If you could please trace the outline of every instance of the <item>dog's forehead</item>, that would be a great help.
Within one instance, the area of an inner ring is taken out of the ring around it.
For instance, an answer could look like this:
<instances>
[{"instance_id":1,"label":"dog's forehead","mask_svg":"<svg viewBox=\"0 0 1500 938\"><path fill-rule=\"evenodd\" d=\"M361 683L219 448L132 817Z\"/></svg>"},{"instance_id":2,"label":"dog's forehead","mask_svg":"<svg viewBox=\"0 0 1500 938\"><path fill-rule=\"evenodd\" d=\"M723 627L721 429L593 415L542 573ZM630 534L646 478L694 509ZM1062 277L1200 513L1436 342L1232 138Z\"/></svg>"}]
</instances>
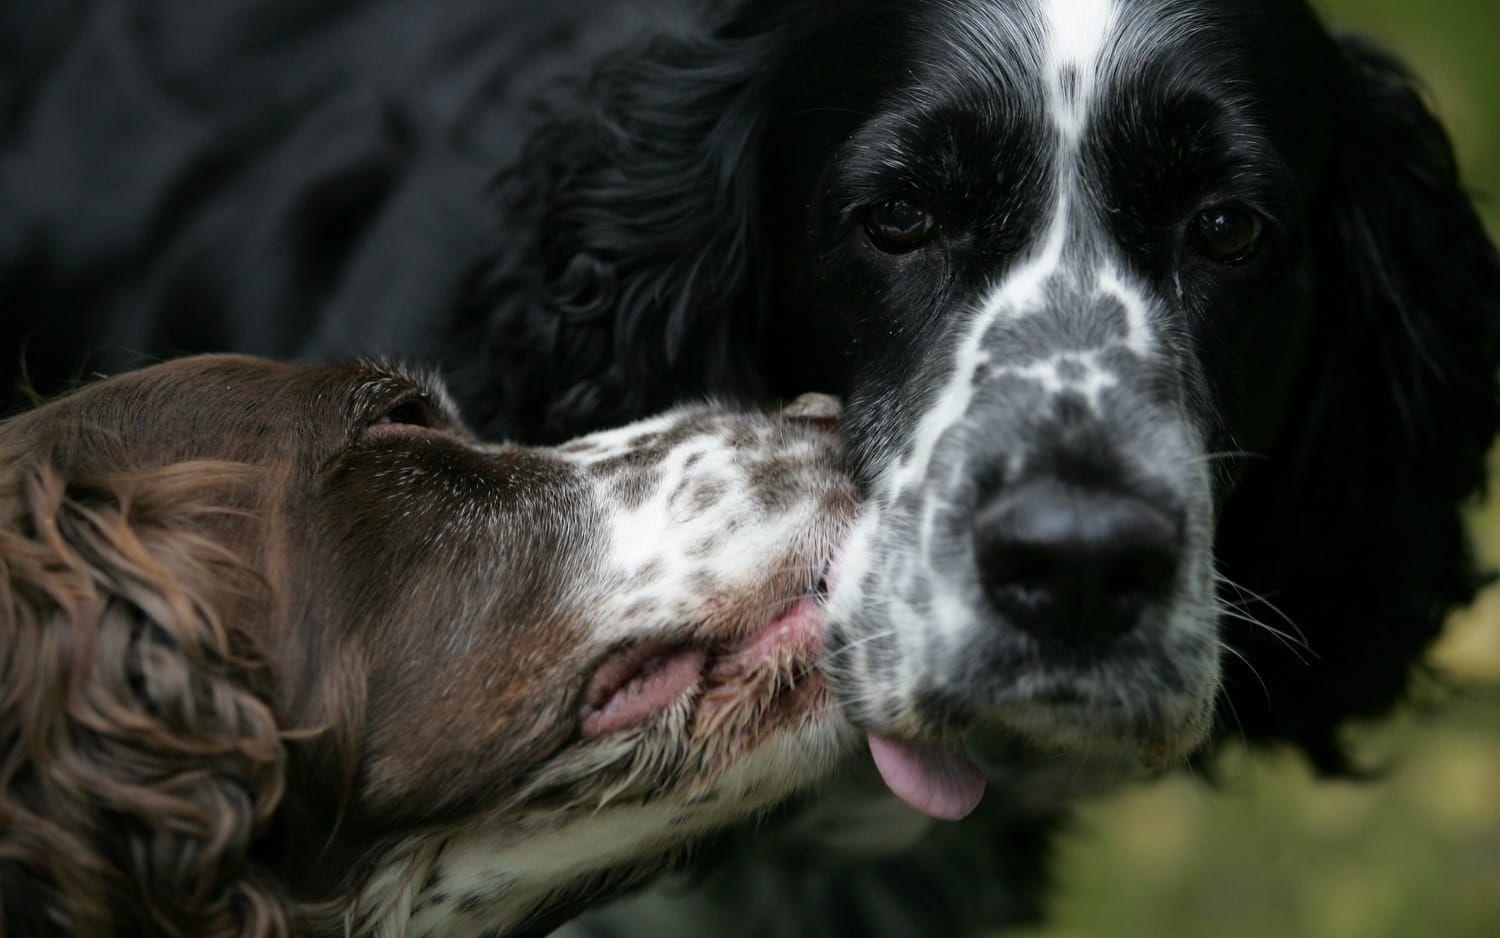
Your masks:
<instances>
[{"instance_id":1,"label":"dog's forehead","mask_svg":"<svg viewBox=\"0 0 1500 938\"><path fill-rule=\"evenodd\" d=\"M1170 44L1187 32L1223 23L1239 8L1265 6L1258 0L958 0L931 11L930 22L946 24L949 33L925 38L961 42L969 54L993 60L1003 58L1019 69L1037 67L1060 69L1069 65L1085 68L1092 62L1117 62L1132 50L1123 47L1122 36L1138 49Z\"/></svg>"},{"instance_id":2,"label":"dog's forehead","mask_svg":"<svg viewBox=\"0 0 1500 938\"><path fill-rule=\"evenodd\" d=\"M1304 4L1280 0L959 0L925 8L911 55L914 94L927 106L962 99L972 114L1020 111L1045 122L1049 133L1065 140L1080 138L1128 98L1138 99L1144 86L1151 94L1187 90L1226 100L1256 87L1258 93L1299 93L1287 83L1298 70L1277 64L1316 58L1308 45L1322 35ZM1319 95L1320 89L1308 88L1301 95Z\"/></svg>"},{"instance_id":3,"label":"dog's forehead","mask_svg":"<svg viewBox=\"0 0 1500 938\"><path fill-rule=\"evenodd\" d=\"M1107 64L1106 57L1120 28L1122 0L962 0L958 15L936 16L933 30L922 38L926 60L934 62L957 60L964 64L963 78L996 83L1014 92L1030 93L1041 85L1058 94L1046 96L1052 103L1082 101ZM1069 116L1059 113L1060 121Z\"/></svg>"}]
</instances>

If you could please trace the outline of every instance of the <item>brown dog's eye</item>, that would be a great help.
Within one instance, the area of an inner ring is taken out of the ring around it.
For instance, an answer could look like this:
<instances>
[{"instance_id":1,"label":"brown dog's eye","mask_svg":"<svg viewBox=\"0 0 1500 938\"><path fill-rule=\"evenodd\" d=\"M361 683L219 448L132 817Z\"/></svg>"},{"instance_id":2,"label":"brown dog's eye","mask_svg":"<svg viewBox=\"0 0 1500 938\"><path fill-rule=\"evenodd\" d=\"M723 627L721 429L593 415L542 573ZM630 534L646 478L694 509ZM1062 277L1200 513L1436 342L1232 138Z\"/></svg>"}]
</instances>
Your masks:
<instances>
[{"instance_id":1,"label":"brown dog's eye","mask_svg":"<svg viewBox=\"0 0 1500 938\"><path fill-rule=\"evenodd\" d=\"M866 210L864 223L866 232L873 245L884 252L892 254L907 253L925 244L930 238L936 227L935 219L930 212L918 205L903 199L895 199L879 203Z\"/></svg>"},{"instance_id":2,"label":"brown dog's eye","mask_svg":"<svg viewBox=\"0 0 1500 938\"><path fill-rule=\"evenodd\" d=\"M464 428L448 415L442 406L429 397L418 396L404 399L388 405L384 411L364 425L358 434L362 442L375 442L389 439L400 440L422 439L430 441L443 441L469 446L472 442Z\"/></svg>"},{"instance_id":3,"label":"brown dog's eye","mask_svg":"<svg viewBox=\"0 0 1500 938\"><path fill-rule=\"evenodd\" d=\"M429 402L422 398L411 398L392 405L389 409L365 425L361 433L361 438L367 441L382 439L388 437L401 437L413 434L427 435L432 432L445 433L447 424Z\"/></svg>"},{"instance_id":4,"label":"brown dog's eye","mask_svg":"<svg viewBox=\"0 0 1500 938\"><path fill-rule=\"evenodd\" d=\"M1197 215L1191 224L1190 236L1193 248L1201 255L1220 264L1237 265L1248 262L1258 252L1265 227L1261 217L1249 208L1239 205L1221 205L1204 210Z\"/></svg>"},{"instance_id":5,"label":"brown dog's eye","mask_svg":"<svg viewBox=\"0 0 1500 938\"><path fill-rule=\"evenodd\" d=\"M398 425L431 428L435 425L431 410L422 399L412 399L397 405L374 421L372 425Z\"/></svg>"}]
</instances>

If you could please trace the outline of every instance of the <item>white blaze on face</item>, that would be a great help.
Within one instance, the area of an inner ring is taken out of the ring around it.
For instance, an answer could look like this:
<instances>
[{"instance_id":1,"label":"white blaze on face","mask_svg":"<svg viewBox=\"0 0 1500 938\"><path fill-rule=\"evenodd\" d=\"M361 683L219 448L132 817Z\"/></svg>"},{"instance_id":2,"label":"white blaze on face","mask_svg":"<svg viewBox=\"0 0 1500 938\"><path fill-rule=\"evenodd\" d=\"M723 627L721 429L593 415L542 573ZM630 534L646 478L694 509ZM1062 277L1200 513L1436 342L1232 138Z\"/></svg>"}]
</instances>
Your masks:
<instances>
[{"instance_id":1,"label":"white blaze on face","mask_svg":"<svg viewBox=\"0 0 1500 938\"><path fill-rule=\"evenodd\" d=\"M1044 0L1043 18L1047 26L1046 49L1042 60L1046 69L1054 120L1066 141L1076 147L1086 126L1089 105L1096 87L1105 48L1114 30L1115 13L1113 0Z\"/></svg>"},{"instance_id":2,"label":"white blaze on face","mask_svg":"<svg viewBox=\"0 0 1500 938\"><path fill-rule=\"evenodd\" d=\"M1063 265L1076 191L1081 142L1087 122L1089 104L1097 90L1107 48L1116 28L1115 0L1036 0L1043 34L1031 38L1041 46L1040 60L1052 119L1059 133L1061 143L1053 177L1057 201L1048 229L1029 259L1019 265L986 297L956 351L953 372L919 422L910 455L886 471L879 490L891 500L926 478L935 449L946 431L964 418L972 401L975 380L991 359L982 342L997 318L1003 315L1019 317L1037 309L1045 295L1045 288Z\"/></svg>"}]
</instances>

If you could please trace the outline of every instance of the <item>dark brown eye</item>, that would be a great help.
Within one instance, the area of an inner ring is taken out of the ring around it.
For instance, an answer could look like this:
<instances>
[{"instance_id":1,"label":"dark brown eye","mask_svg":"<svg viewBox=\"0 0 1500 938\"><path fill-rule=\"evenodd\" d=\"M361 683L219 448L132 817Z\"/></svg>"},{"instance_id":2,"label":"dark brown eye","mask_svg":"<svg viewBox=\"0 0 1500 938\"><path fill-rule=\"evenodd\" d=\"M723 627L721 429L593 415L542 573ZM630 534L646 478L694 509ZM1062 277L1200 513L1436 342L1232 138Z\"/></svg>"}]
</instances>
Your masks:
<instances>
[{"instance_id":1,"label":"dark brown eye","mask_svg":"<svg viewBox=\"0 0 1500 938\"><path fill-rule=\"evenodd\" d=\"M390 438L400 438L417 435L426 436L435 433L446 433L446 422L439 417L439 413L426 399L418 397L398 402L364 426L360 437L367 442Z\"/></svg>"},{"instance_id":2,"label":"dark brown eye","mask_svg":"<svg viewBox=\"0 0 1500 938\"><path fill-rule=\"evenodd\" d=\"M1264 230L1264 224L1260 216L1249 208L1239 205L1222 205L1212 207L1199 213L1191 223L1190 237L1193 248L1206 258L1225 265L1238 265L1248 262L1259 250Z\"/></svg>"},{"instance_id":3,"label":"dark brown eye","mask_svg":"<svg viewBox=\"0 0 1500 938\"><path fill-rule=\"evenodd\" d=\"M899 254L910 252L928 241L936 227L934 216L922 207L901 198L878 203L865 211L865 230L873 245L886 253Z\"/></svg>"},{"instance_id":4,"label":"dark brown eye","mask_svg":"<svg viewBox=\"0 0 1500 938\"><path fill-rule=\"evenodd\" d=\"M419 398L409 400L396 405L374 421L373 425L390 425L411 426L423 428L432 428L435 424L432 411L425 401Z\"/></svg>"}]
</instances>

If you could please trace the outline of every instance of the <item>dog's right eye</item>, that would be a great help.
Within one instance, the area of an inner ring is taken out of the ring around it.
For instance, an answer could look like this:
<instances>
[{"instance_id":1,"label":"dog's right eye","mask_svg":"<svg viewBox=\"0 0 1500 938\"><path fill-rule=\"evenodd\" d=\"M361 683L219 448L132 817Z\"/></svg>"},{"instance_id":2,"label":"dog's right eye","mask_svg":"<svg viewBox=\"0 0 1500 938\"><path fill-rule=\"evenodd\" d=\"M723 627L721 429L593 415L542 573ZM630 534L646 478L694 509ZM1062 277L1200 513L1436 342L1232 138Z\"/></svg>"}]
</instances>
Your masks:
<instances>
[{"instance_id":1,"label":"dog's right eye","mask_svg":"<svg viewBox=\"0 0 1500 938\"><path fill-rule=\"evenodd\" d=\"M871 206L865 211L864 225L867 235L874 246L885 253L902 254L912 251L926 243L936 229L935 219L931 212L920 206L904 199L892 199Z\"/></svg>"}]
</instances>

